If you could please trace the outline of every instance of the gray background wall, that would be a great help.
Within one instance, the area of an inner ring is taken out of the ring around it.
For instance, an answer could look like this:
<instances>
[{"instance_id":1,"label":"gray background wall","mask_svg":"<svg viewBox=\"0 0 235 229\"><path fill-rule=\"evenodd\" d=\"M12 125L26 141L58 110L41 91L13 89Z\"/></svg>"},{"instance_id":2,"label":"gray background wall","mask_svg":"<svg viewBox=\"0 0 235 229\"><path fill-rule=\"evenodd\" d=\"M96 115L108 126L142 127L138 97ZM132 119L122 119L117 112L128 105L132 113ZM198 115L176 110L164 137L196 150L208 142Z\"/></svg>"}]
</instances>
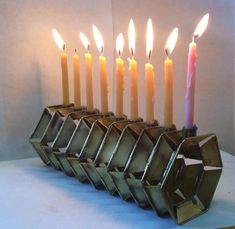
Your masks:
<instances>
[{"instance_id":1,"label":"gray background wall","mask_svg":"<svg viewBox=\"0 0 235 229\"><path fill-rule=\"evenodd\" d=\"M137 32L137 40L136 57L139 68L139 85L143 85L144 79L144 66L146 62L145 51L145 40L146 22L149 16L153 21L155 36L154 51L152 61L155 67L156 79L156 117L161 123L163 119L163 67L164 55L163 48L168 35L174 27L178 26L180 31L178 43L172 56L174 63L174 98L175 104L174 111L175 123L179 128L183 126L184 112L184 102L188 44L191 39L192 32L203 14L210 12L210 22L207 30L198 42L198 65L197 72L195 120L199 128L199 133L215 132L218 136L221 148L231 153L235 153L235 137L234 133L235 125L235 108L233 91L235 93L234 54L234 1L228 0L208 0L204 1L182 0L175 1L171 0L162 1L158 0L128 0L124 1L110 0L95 1L90 0L86 1L79 0L73 1L64 0L52 1L21 0L13 1L0 0L0 45L1 49L0 66L0 160L7 160L35 156L34 151L28 143L28 138L39 118L43 109L46 105L57 104L61 101L61 90L59 52L52 39L51 30L55 26L67 42L68 49L71 95L72 97L72 56L76 46L81 57L83 66L84 62L83 58L84 50L78 38L78 32L82 31L87 34L92 43L92 53L94 57L94 78L98 79L98 53L93 40L91 30L92 23L96 24L103 34L105 45L105 53L109 63L108 68L110 91L110 107L114 105L112 76L114 59L116 55L113 44L119 32L123 32L126 38L129 20L133 17ZM144 91L140 86L140 113L144 118ZM128 101L129 96L128 85L129 87L128 75L126 75L125 101ZM99 87L95 87L95 104L99 108ZM122 57L126 60L129 55L127 43ZM129 114L129 103L125 103L125 112ZM82 100L85 105L85 97L83 96ZM81 84L84 85L84 78Z\"/></svg>"}]
</instances>

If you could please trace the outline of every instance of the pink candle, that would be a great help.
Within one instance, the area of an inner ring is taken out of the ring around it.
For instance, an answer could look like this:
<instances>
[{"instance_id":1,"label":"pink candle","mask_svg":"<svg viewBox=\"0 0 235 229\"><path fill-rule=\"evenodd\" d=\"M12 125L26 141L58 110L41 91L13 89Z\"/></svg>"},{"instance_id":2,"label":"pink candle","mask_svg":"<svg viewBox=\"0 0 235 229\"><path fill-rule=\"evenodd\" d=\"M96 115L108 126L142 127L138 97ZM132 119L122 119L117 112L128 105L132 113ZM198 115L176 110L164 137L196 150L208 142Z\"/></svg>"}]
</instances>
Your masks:
<instances>
[{"instance_id":1,"label":"pink candle","mask_svg":"<svg viewBox=\"0 0 235 229\"><path fill-rule=\"evenodd\" d=\"M196 48L196 44L193 40L189 45L188 63L187 78L187 84L185 100L185 128L192 128L194 123L194 106L195 88L195 84L196 68L197 52Z\"/></svg>"},{"instance_id":2,"label":"pink candle","mask_svg":"<svg viewBox=\"0 0 235 229\"><path fill-rule=\"evenodd\" d=\"M192 128L194 124L194 108L195 88L196 67L197 55L197 48L196 44L194 40L200 37L205 30L207 26L209 19L209 14L206 14L201 20L198 25L195 31L194 32L192 41L189 45L188 61L187 78L187 84L185 100L185 122L184 127L187 129Z\"/></svg>"}]
</instances>

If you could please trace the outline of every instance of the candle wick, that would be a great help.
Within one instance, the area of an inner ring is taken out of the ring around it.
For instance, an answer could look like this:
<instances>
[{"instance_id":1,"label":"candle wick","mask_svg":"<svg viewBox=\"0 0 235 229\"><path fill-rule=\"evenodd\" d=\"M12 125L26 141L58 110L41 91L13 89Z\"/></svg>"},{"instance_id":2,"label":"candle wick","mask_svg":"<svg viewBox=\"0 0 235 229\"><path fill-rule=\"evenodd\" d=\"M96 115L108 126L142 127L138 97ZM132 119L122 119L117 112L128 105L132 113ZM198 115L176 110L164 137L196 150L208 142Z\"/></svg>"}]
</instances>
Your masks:
<instances>
[{"instance_id":1,"label":"candle wick","mask_svg":"<svg viewBox=\"0 0 235 229\"><path fill-rule=\"evenodd\" d=\"M119 49L118 53L120 59L121 56L121 51Z\"/></svg>"},{"instance_id":2,"label":"candle wick","mask_svg":"<svg viewBox=\"0 0 235 229\"><path fill-rule=\"evenodd\" d=\"M195 39L199 36L194 34L192 38L192 42L195 43Z\"/></svg>"},{"instance_id":3,"label":"candle wick","mask_svg":"<svg viewBox=\"0 0 235 229\"><path fill-rule=\"evenodd\" d=\"M168 50L168 49L166 47L165 52L168 58L169 55Z\"/></svg>"},{"instance_id":4,"label":"candle wick","mask_svg":"<svg viewBox=\"0 0 235 229\"><path fill-rule=\"evenodd\" d=\"M150 49L148 57L149 63L150 63L151 52L152 52Z\"/></svg>"},{"instance_id":5,"label":"candle wick","mask_svg":"<svg viewBox=\"0 0 235 229\"><path fill-rule=\"evenodd\" d=\"M87 48L88 54L90 51L90 43L89 45L88 43Z\"/></svg>"},{"instance_id":6,"label":"candle wick","mask_svg":"<svg viewBox=\"0 0 235 229\"><path fill-rule=\"evenodd\" d=\"M134 54L133 47L131 47L132 60L134 58Z\"/></svg>"},{"instance_id":7,"label":"candle wick","mask_svg":"<svg viewBox=\"0 0 235 229\"><path fill-rule=\"evenodd\" d=\"M101 49L101 55L103 55L104 50L104 46L102 46Z\"/></svg>"},{"instance_id":8,"label":"candle wick","mask_svg":"<svg viewBox=\"0 0 235 229\"><path fill-rule=\"evenodd\" d=\"M75 47L75 53L77 53L77 49Z\"/></svg>"},{"instance_id":9,"label":"candle wick","mask_svg":"<svg viewBox=\"0 0 235 229\"><path fill-rule=\"evenodd\" d=\"M63 45L63 51L65 51L65 42Z\"/></svg>"}]
</instances>

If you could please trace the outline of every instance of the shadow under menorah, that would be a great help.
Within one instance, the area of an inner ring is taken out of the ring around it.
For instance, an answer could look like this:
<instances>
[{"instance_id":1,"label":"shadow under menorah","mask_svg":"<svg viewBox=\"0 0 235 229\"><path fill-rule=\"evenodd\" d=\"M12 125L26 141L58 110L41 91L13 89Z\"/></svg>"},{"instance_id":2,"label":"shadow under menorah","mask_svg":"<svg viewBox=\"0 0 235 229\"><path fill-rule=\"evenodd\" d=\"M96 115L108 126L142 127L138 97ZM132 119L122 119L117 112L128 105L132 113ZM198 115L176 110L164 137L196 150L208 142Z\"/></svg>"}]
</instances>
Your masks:
<instances>
[{"instance_id":1,"label":"shadow under menorah","mask_svg":"<svg viewBox=\"0 0 235 229\"><path fill-rule=\"evenodd\" d=\"M84 106L76 110L71 103L67 106L59 105L45 108L39 122L30 138L30 142L42 160L47 165L51 165L56 169L64 171L67 175L76 177L82 182L88 181L97 189L105 188L111 195L118 195L123 199L129 201L133 200L142 208L152 208L160 217L168 213L177 224L182 224L194 218L207 211L211 202L222 172L222 162L216 135L212 134L196 135L196 129L184 130L178 130L174 127L170 130L155 123L151 126L141 119L135 120L128 120L126 116L117 117L111 112L104 114L96 110L88 112Z\"/></svg>"}]
</instances>

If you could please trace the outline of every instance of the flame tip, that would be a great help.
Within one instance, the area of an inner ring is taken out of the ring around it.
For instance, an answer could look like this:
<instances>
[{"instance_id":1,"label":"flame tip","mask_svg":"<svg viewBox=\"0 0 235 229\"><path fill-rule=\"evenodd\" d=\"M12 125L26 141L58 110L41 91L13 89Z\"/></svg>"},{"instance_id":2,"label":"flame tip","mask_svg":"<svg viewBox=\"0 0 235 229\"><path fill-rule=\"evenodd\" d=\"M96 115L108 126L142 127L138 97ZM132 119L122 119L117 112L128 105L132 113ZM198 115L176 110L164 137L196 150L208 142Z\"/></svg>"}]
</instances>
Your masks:
<instances>
[{"instance_id":1,"label":"flame tip","mask_svg":"<svg viewBox=\"0 0 235 229\"><path fill-rule=\"evenodd\" d=\"M209 13L205 14L199 22L193 34L193 41L194 39L195 38L199 38L204 32L205 31L209 21Z\"/></svg>"},{"instance_id":2,"label":"flame tip","mask_svg":"<svg viewBox=\"0 0 235 229\"><path fill-rule=\"evenodd\" d=\"M58 32L54 27L52 30L52 34L55 41L58 47L61 51L64 51L65 49L65 43L62 38Z\"/></svg>"},{"instance_id":3,"label":"flame tip","mask_svg":"<svg viewBox=\"0 0 235 229\"><path fill-rule=\"evenodd\" d=\"M147 26L146 41L146 55L149 60L150 60L151 55L153 50L153 41L154 37L153 32L153 27L151 18L149 18L147 22Z\"/></svg>"},{"instance_id":4,"label":"flame tip","mask_svg":"<svg viewBox=\"0 0 235 229\"><path fill-rule=\"evenodd\" d=\"M93 24L92 27L93 31L93 35L95 40L96 45L99 51L103 54L104 48L104 44L102 36L100 32L97 27Z\"/></svg>"},{"instance_id":5,"label":"flame tip","mask_svg":"<svg viewBox=\"0 0 235 229\"><path fill-rule=\"evenodd\" d=\"M129 48L129 50L133 57L135 50L135 29L133 19L131 18L130 20L128 32Z\"/></svg>"},{"instance_id":6,"label":"flame tip","mask_svg":"<svg viewBox=\"0 0 235 229\"><path fill-rule=\"evenodd\" d=\"M174 28L168 37L165 47L165 52L168 57L173 51L175 47L178 37L178 28L176 28L178 27Z\"/></svg>"},{"instance_id":7,"label":"flame tip","mask_svg":"<svg viewBox=\"0 0 235 229\"><path fill-rule=\"evenodd\" d=\"M90 43L88 39L84 33L80 32L80 39L84 47L89 51L90 47Z\"/></svg>"}]
</instances>

